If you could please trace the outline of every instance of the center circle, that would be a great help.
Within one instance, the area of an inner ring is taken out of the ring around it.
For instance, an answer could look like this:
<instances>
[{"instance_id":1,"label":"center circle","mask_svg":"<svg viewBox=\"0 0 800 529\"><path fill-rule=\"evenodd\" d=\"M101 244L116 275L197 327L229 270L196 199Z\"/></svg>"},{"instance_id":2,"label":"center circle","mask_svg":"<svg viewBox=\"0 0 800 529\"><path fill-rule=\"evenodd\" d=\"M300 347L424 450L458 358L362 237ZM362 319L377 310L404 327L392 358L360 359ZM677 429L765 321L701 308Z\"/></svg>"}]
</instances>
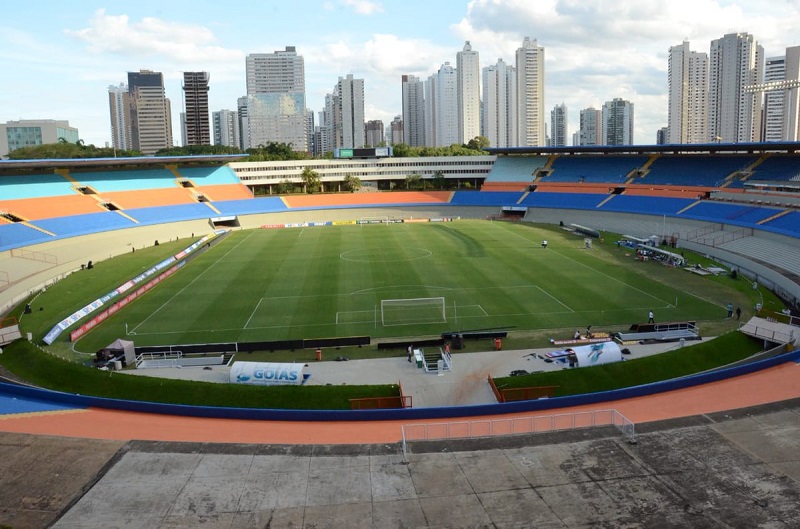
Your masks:
<instances>
[{"instance_id":1,"label":"center circle","mask_svg":"<svg viewBox=\"0 0 800 529\"><path fill-rule=\"evenodd\" d=\"M429 257L433 254L429 249L414 247L401 247L399 248L372 248L346 251L340 254L340 258L347 261L376 263L399 262L410 261Z\"/></svg>"}]
</instances>

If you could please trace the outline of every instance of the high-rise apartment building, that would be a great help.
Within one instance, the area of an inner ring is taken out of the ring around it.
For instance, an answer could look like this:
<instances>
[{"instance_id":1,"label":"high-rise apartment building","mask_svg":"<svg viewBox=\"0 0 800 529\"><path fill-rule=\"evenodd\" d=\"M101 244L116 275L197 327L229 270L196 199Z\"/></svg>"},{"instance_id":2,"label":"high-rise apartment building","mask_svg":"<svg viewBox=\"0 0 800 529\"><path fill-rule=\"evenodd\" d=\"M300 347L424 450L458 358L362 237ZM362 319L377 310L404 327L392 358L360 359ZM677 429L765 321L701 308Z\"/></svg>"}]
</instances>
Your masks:
<instances>
[{"instance_id":1,"label":"high-rise apartment building","mask_svg":"<svg viewBox=\"0 0 800 529\"><path fill-rule=\"evenodd\" d=\"M137 72L128 72L128 82L130 107L129 120L131 143L131 149L140 151L146 155L153 155L159 150L173 146L171 111L170 101L166 97L162 73L148 70L141 70Z\"/></svg>"},{"instance_id":2,"label":"high-rise apartment building","mask_svg":"<svg viewBox=\"0 0 800 529\"><path fill-rule=\"evenodd\" d=\"M43 120L25 120L9 121L0 125L0 158L19 148L58 143L62 140L71 143L76 143L80 139L78 129L70 126L67 120L59 120L45 119Z\"/></svg>"},{"instance_id":3,"label":"high-rise apartment building","mask_svg":"<svg viewBox=\"0 0 800 529\"><path fill-rule=\"evenodd\" d=\"M585 146L595 146L604 144L603 133L602 111L591 107L579 111L579 120L578 145Z\"/></svg>"},{"instance_id":4,"label":"high-rise apartment building","mask_svg":"<svg viewBox=\"0 0 800 529\"><path fill-rule=\"evenodd\" d=\"M365 145L371 147L376 147L385 141L384 124L382 120L370 120L365 125Z\"/></svg>"},{"instance_id":5,"label":"high-rise apartment building","mask_svg":"<svg viewBox=\"0 0 800 529\"><path fill-rule=\"evenodd\" d=\"M664 145L669 143L669 127L661 127L656 133L656 145Z\"/></svg>"},{"instance_id":6,"label":"high-rise apartment building","mask_svg":"<svg viewBox=\"0 0 800 529\"><path fill-rule=\"evenodd\" d=\"M762 130L761 136L765 142L772 142L783 141L785 137L784 130L784 102L785 90L778 89L764 91ZM779 84L786 80L786 60L785 56L766 58L765 62L764 77L765 84Z\"/></svg>"},{"instance_id":7,"label":"high-rise apartment building","mask_svg":"<svg viewBox=\"0 0 800 529\"><path fill-rule=\"evenodd\" d=\"M210 77L208 72L183 72L184 112L184 128L183 145L211 145L211 135L209 123L209 106L208 101L209 81Z\"/></svg>"},{"instance_id":8,"label":"high-rise apartment building","mask_svg":"<svg viewBox=\"0 0 800 529\"><path fill-rule=\"evenodd\" d=\"M440 68L435 76L435 108L433 112L435 116L434 133L435 141L434 146L448 146L461 142L459 138L457 80L457 71L449 62L445 62Z\"/></svg>"},{"instance_id":9,"label":"high-rise apartment building","mask_svg":"<svg viewBox=\"0 0 800 529\"><path fill-rule=\"evenodd\" d=\"M364 128L364 79L354 79L353 74L349 74L344 78L340 77L332 95L334 104L336 108L333 114L333 128L334 148L360 148L365 145Z\"/></svg>"},{"instance_id":10,"label":"high-rise apartment building","mask_svg":"<svg viewBox=\"0 0 800 529\"><path fill-rule=\"evenodd\" d=\"M389 144L396 145L404 142L404 124L401 115L397 115L392 121L390 125L390 139Z\"/></svg>"},{"instance_id":11,"label":"high-rise apartment building","mask_svg":"<svg viewBox=\"0 0 800 529\"><path fill-rule=\"evenodd\" d=\"M557 147L563 147L567 146L568 129L567 108L563 102L561 103L563 104L555 106L551 113L551 131L550 146Z\"/></svg>"},{"instance_id":12,"label":"high-rise apartment building","mask_svg":"<svg viewBox=\"0 0 800 529\"><path fill-rule=\"evenodd\" d=\"M545 146L546 138L544 104L544 91L545 75L544 48L538 45L536 40L531 40L525 36L522 46L516 50L517 110L517 146Z\"/></svg>"},{"instance_id":13,"label":"high-rise apartment building","mask_svg":"<svg viewBox=\"0 0 800 529\"><path fill-rule=\"evenodd\" d=\"M433 73L427 80L423 81L424 89L424 130L425 146L434 147L438 145L436 136L437 130L437 121L438 117L437 110L438 101L437 97L438 88L437 75Z\"/></svg>"},{"instance_id":14,"label":"high-rise apartment building","mask_svg":"<svg viewBox=\"0 0 800 529\"><path fill-rule=\"evenodd\" d=\"M304 61L302 56L298 55L294 46L286 46L285 50L272 53L249 54L246 58L246 71L247 103L246 118L241 121L247 125L243 141L248 148L272 142L291 144L294 151L308 151L308 123L306 107Z\"/></svg>"},{"instance_id":15,"label":"high-rise apartment building","mask_svg":"<svg viewBox=\"0 0 800 529\"><path fill-rule=\"evenodd\" d=\"M239 129L239 122L237 112L225 109L212 112L213 130L213 145L219 145L240 148Z\"/></svg>"},{"instance_id":16,"label":"high-rise apartment building","mask_svg":"<svg viewBox=\"0 0 800 529\"><path fill-rule=\"evenodd\" d=\"M708 140L732 143L760 141L761 127L761 93L745 90L763 81L764 56L763 48L757 43L752 35L745 33L731 33L711 42L709 61Z\"/></svg>"},{"instance_id":17,"label":"high-rise apartment building","mask_svg":"<svg viewBox=\"0 0 800 529\"><path fill-rule=\"evenodd\" d=\"M241 97L237 98L237 123L239 130L239 143L240 149L244 151L250 147L248 133L249 121L247 117L247 105L248 99L246 95Z\"/></svg>"},{"instance_id":18,"label":"high-rise apartment building","mask_svg":"<svg viewBox=\"0 0 800 529\"><path fill-rule=\"evenodd\" d=\"M424 83L416 77L412 75L402 75L402 103L403 143L412 146L425 146L425 90Z\"/></svg>"},{"instance_id":19,"label":"high-rise apartment building","mask_svg":"<svg viewBox=\"0 0 800 529\"><path fill-rule=\"evenodd\" d=\"M516 71L514 67L506 64L501 58L495 65L485 67L482 72L483 96L482 125L482 133L489 141L491 147L507 147L516 145Z\"/></svg>"},{"instance_id":20,"label":"high-rise apartment building","mask_svg":"<svg viewBox=\"0 0 800 529\"><path fill-rule=\"evenodd\" d=\"M668 70L668 143L679 144L706 143L708 139L707 125L708 93L708 54L690 50L688 40L669 49Z\"/></svg>"},{"instance_id":21,"label":"high-rise apartment building","mask_svg":"<svg viewBox=\"0 0 800 529\"><path fill-rule=\"evenodd\" d=\"M605 103L602 108L602 112L603 136L605 145L632 145L634 140L633 134L634 122L634 107L632 102L618 98L614 98L613 100Z\"/></svg>"},{"instance_id":22,"label":"high-rise apartment building","mask_svg":"<svg viewBox=\"0 0 800 529\"><path fill-rule=\"evenodd\" d=\"M481 127L480 92L480 79L479 53L473 50L468 40L462 50L458 52L456 62L457 84L458 130L458 143L465 144L480 135Z\"/></svg>"},{"instance_id":23,"label":"high-rise apartment building","mask_svg":"<svg viewBox=\"0 0 800 529\"><path fill-rule=\"evenodd\" d=\"M784 90L783 104L784 108L784 139L787 141L800 141L800 46L794 46L786 49L785 62L785 80L788 84Z\"/></svg>"},{"instance_id":24,"label":"high-rise apartment building","mask_svg":"<svg viewBox=\"0 0 800 529\"><path fill-rule=\"evenodd\" d=\"M130 116L130 108L129 91L128 87L125 83L121 83L117 86L112 85L108 87L110 117L112 145L115 149L128 150L132 149L131 128L129 124Z\"/></svg>"}]
</instances>

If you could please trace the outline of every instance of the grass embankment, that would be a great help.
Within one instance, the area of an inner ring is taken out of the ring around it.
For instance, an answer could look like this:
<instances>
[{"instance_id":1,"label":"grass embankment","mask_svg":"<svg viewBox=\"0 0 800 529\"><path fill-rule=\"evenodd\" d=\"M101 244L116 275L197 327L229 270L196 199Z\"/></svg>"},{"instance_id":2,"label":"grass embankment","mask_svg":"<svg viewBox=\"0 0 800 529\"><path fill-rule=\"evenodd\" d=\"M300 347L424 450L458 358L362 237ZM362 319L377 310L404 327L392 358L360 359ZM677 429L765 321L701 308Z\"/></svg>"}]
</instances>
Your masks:
<instances>
[{"instance_id":1,"label":"grass embankment","mask_svg":"<svg viewBox=\"0 0 800 529\"><path fill-rule=\"evenodd\" d=\"M554 396L563 396L611 390L657 382L690 375L729 364L748 357L762 350L762 342L738 332L731 332L714 340L639 359L587 368L569 369L517 377L494 378L497 388L502 389L537 386L558 386Z\"/></svg>"},{"instance_id":2,"label":"grass embankment","mask_svg":"<svg viewBox=\"0 0 800 529\"><path fill-rule=\"evenodd\" d=\"M397 385L363 386L296 386L262 387L233 384L185 381L136 376L108 371L102 371L66 361L41 351L29 342L19 339L3 349L0 361L4 367L18 377L34 385L68 393L123 399L167 403L224 407L294 409L347 410L351 408L349 399L394 396L400 395Z\"/></svg>"}]
</instances>

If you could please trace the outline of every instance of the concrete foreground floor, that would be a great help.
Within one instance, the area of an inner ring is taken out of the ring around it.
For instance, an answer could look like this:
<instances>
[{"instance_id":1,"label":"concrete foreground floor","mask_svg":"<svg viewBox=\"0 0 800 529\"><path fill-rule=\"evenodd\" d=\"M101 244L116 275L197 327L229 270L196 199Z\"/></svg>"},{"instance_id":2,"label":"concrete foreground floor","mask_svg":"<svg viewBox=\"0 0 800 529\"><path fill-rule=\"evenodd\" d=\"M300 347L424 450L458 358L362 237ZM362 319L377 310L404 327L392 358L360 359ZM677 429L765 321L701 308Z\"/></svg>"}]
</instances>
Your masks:
<instances>
[{"instance_id":1,"label":"concrete foreground floor","mask_svg":"<svg viewBox=\"0 0 800 529\"><path fill-rule=\"evenodd\" d=\"M52 527L61 528L324 528L510 528L659 527L796 528L800 525L800 403L800 399L750 409L640 425L637 444L630 444L610 428L546 434L413 444L405 463L398 445L288 446L99 441L0 433L0 524L20 528Z\"/></svg>"}]
</instances>

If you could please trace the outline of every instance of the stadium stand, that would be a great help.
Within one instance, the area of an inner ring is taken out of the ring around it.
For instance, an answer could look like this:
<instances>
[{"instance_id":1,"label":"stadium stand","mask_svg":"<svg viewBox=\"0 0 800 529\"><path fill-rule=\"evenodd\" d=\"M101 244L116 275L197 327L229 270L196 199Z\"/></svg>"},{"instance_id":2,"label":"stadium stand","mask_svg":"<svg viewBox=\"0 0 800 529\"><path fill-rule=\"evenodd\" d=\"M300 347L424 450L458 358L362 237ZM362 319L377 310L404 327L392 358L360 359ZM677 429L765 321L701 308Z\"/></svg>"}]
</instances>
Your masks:
<instances>
[{"instance_id":1,"label":"stadium stand","mask_svg":"<svg viewBox=\"0 0 800 529\"><path fill-rule=\"evenodd\" d=\"M48 218L61 217L99 212L104 210L100 203L91 196L85 195L73 194L64 196L57 195L50 197L0 201L0 211L8 212L24 220L36 220Z\"/></svg>"},{"instance_id":2,"label":"stadium stand","mask_svg":"<svg viewBox=\"0 0 800 529\"><path fill-rule=\"evenodd\" d=\"M702 220L709 220L713 222L723 222L740 225L751 225L768 218L781 211L780 209L737 204L722 203L714 201L710 201L704 200L682 213L682 215Z\"/></svg>"},{"instance_id":3,"label":"stadium stand","mask_svg":"<svg viewBox=\"0 0 800 529\"><path fill-rule=\"evenodd\" d=\"M197 186L194 188L196 192L202 195L211 201L249 199L253 199L253 195L245 185L238 184L221 184Z\"/></svg>"},{"instance_id":4,"label":"stadium stand","mask_svg":"<svg viewBox=\"0 0 800 529\"><path fill-rule=\"evenodd\" d=\"M75 193L73 189L73 184L62 176L54 173L52 174L32 174L26 175L4 176L0 177L0 185L2 185L2 199L7 200L41 198L63 195L70 195Z\"/></svg>"},{"instance_id":5,"label":"stadium stand","mask_svg":"<svg viewBox=\"0 0 800 529\"><path fill-rule=\"evenodd\" d=\"M541 180L549 182L560 182L615 183L620 184L627 181L631 173L639 168L647 162L648 156L600 156L583 155L570 157L558 156L551 167L552 172Z\"/></svg>"},{"instance_id":6,"label":"stadium stand","mask_svg":"<svg viewBox=\"0 0 800 529\"><path fill-rule=\"evenodd\" d=\"M498 156L486 178L486 182L521 182L528 183L532 182L536 171L544 167L549 157L543 156Z\"/></svg>"},{"instance_id":7,"label":"stadium stand","mask_svg":"<svg viewBox=\"0 0 800 529\"><path fill-rule=\"evenodd\" d=\"M449 202L453 193L445 191L421 191L417 192L389 193L364 193L309 195L290 196L283 198L289 208L320 208L343 207L362 207L371 206L411 204L415 205L428 204L441 204Z\"/></svg>"},{"instance_id":8,"label":"stadium stand","mask_svg":"<svg viewBox=\"0 0 800 529\"><path fill-rule=\"evenodd\" d=\"M548 208L571 209L592 209L598 207L608 195L596 194L567 193L557 192L537 192L528 194L518 205L522 206Z\"/></svg>"},{"instance_id":9,"label":"stadium stand","mask_svg":"<svg viewBox=\"0 0 800 529\"><path fill-rule=\"evenodd\" d=\"M212 204L217 208L221 215L241 215L278 212L287 210L287 206L281 198L277 197L260 197L251 199L235 200L216 201Z\"/></svg>"},{"instance_id":10,"label":"stadium stand","mask_svg":"<svg viewBox=\"0 0 800 529\"><path fill-rule=\"evenodd\" d=\"M800 276L800 250L796 246L792 246L765 238L757 237L745 237L736 239L721 245L719 247L729 251L735 252L761 261L768 261L776 266Z\"/></svg>"},{"instance_id":11,"label":"stadium stand","mask_svg":"<svg viewBox=\"0 0 800 529\"><path fill-rule=\"evenodd\" d=\"M744 170L758 158L753 155L724 155L712 156L690 155L672 155L659 157L651 164L649 169L641 179L637 179L637 183L650 184L659 184L683 186L695 186L720 187L728 176L735 172Z\"/></svg>"},{"instance_id":12,"label":"stadium stand","mask_svg":"<svg viewBox=\"0 0 800 529\"><path fill-rule=\"evenodd\" d=\"M101 212L38 220L30 223L33 225L53 233L58 237L69 237L83 235L111 230L131 227L135 225L131 220L115 212L107 211Z\"/></svg>"},{"instance_id":13,"label":"stadium stand","mask_svg":"<svg viewBox=\"0 0 800 529\"><path fill-rule=\"evenodd\" d=\"M193 199L194 190L178 187L169 188L151 189L132 191L104 192L101 196L104 202L110 202L123 209L153 207L196 203L197 201Z\"/></svg>"},{"instance_id":14,"label":"stadium stand","mask_svg":"<svg viewBox=\"0 0 800 529\"><path fill-rule=\"evenodd\" d=\"M800 160L797 156L779 155L771 155L754 169L751 175L747 177L747 181L779 181L800 180Z\"/></svg>"},{"instance_id":15,"label":"stadium stand","mask_svg":"<svg viewBox=\"0 0 800 529\"><path fill-rule=\"evenodd\" d=\"M167 169L161 169L141 170L129 169L122 171L82 172L71 172L71 176L79 186L88 186L100 193L119 191L139 191L164 188L178 187L176 175Z\"/></svg>"},{"instance_id":16,"label":"stadium stand","mask_svg":"<svg viewBox=\"0 0 800 529\"><path fill-rule=\"evenodd\" d=\"M765 229L793 237L800 237L800 212L792 211L792 212L769 221L760 225L759 228Z\"/></svg>"},{"instance_id":17,"label":"stadium stand","mask_svg":"<svg viewBox=\"0 0 800 529\"><path fill-rule=\"evenodd\" d=\"M654 215L676 215L683 209L689 206L697 200L692 199L680 198L667 198L647 196L631 196L623 194L616 196L604 204L601 209L607 211L613 211L631 213L636 213Z\"/></svg>"},{"instance_id":18,"label":"stadium stand","mask_svg":"<svg viewBox=\"0 0 800 529\"><path fill-rule=\"evenodd\" d=\"M156 224L166 222L175 222L208 218L218 215L218 211L213 210L210 206L205 203L191 203L189 204L183 204L152 207L136 208L128 210L124 212L137 221L142 224Z\"/></svg>"},{"instance_id":19,"label":"stadium stand","mask_svg":"<svg viewBox=\"0 0 800 529\"><path fill-rule=\"evenodd\" d=\"M182 167L176 168L175 172L181 177L190 180L197 186L234 184L242 185L233 171L227 166L220 166L216 167Z\"/></svg>"},{"instance_id":20,"label":"stadium stand","mask_svg":"<svg viewBox=\"0 0 800 529\"><path fill-rule=\"evenodd\" d=\"M450 205L469 206L507 206L516 205L523 195L521 192L483 191L479 192L473 191L456 191L450 201Z\"/></svg>"},{"instance_id":21,"label":"stadium stand","mask_svg":"<svg viewBox=\"0 0 800 529\"><path fill-rule=\"evenodd\" d=\"M44 242L53 239L52 236L33 228L20 223L6 223L0 225L0 251L4 251L33 244Z\"/></svg>"}]
</instances>

